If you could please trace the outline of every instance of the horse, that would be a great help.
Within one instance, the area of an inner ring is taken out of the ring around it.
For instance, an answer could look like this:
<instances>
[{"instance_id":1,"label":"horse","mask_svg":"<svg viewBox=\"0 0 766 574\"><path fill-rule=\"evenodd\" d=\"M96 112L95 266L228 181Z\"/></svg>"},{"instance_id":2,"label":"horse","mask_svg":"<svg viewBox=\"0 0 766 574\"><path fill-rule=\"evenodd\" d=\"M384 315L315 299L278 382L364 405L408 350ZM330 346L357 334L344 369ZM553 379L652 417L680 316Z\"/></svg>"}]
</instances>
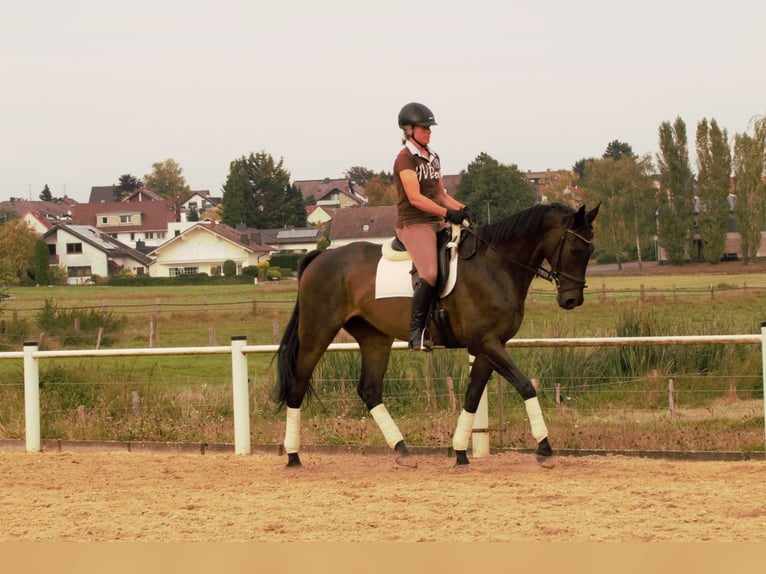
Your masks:
<instances>
[{"instance_id":1,"label":"horse","mask_svg":"<svg viewBox=\"0 0 766 574\"><path fill-rule=\"evenodd\" d=\"M474 359L452 443L457 465L468 465L467 449L480 399L493 370L508 380L523 399L534 439L537 443L536 456L541 464L553 454L535 386L516 366L506 351L505 343L519 331L524 315L524 304L533 278L545 278L556 286L558 306L569 311L584 303L585 273L593 248L593 226L600 204L588 211L557 204L536 204L490 224L468 227L458 247L457 275L453 290L437 302L448 318L448 333L436 327L433 314L428 323L434 345L467 349ZM357 341L361 354L361 375L356 390L401 465L411 466L410 453L400 431L383 403L383 381L395 339L407 341L411 301L409 297L376 298L375 270L382 253L382 245L361 241L336 248L306 253L298 265L298 291L296 303L277 350L277 374L273 397L279 410L286 406L286 425L283 446L289 468L302 466L299 454L301 406L314 394L311 379L315 367L339 331L343 328Z\"/></svg>"}]
</instances>

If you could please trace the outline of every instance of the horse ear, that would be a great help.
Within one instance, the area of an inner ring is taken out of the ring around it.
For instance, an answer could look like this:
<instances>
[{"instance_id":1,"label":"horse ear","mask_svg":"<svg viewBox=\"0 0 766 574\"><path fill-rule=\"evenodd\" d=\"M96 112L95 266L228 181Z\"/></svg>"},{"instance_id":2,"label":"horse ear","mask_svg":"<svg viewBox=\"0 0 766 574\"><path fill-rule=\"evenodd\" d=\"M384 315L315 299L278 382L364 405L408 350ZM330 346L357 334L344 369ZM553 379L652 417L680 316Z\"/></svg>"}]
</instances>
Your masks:
<instances>
[{"instance_id":1,"label":"horse ear","mask_svg":"<svg viewBox=\"0 0 766 574\"><path fill-rule=\"evenodd\" d=\"M587 213L587 219L591 224L596 217L598 213L601 203L602 202L599 202L596 207L591 210ZM580 209L584 209L584 205L583 207Z\"/></svg>"}]
</instances>

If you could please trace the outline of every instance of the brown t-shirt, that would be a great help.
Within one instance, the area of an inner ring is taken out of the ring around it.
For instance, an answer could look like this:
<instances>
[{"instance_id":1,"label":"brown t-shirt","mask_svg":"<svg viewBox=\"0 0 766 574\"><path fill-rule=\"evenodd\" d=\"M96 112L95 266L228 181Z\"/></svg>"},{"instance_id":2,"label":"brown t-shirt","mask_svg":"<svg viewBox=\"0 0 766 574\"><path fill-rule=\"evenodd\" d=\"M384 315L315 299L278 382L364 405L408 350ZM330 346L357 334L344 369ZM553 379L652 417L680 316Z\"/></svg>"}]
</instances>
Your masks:
<instances>
[{"instance_id":1,"label":"brown t-shirt","mask_svg":"<svg viewBox=\"0 0 766 574\"><path fill-rule=\"evenodd\" d=\"M418 223L440 223L442 218L437 215L427 213L415 207L410 203L401 180L400 173L408 169L415 171L419 182L421 194L435 201L438 196L441 173L440 163L438 155L432 152L430 159L421 156L412 145L408 144L404 146L395 159L393 173L398 196L397 206L398 214L397 228Z\"/></svg>"}]
</instances>

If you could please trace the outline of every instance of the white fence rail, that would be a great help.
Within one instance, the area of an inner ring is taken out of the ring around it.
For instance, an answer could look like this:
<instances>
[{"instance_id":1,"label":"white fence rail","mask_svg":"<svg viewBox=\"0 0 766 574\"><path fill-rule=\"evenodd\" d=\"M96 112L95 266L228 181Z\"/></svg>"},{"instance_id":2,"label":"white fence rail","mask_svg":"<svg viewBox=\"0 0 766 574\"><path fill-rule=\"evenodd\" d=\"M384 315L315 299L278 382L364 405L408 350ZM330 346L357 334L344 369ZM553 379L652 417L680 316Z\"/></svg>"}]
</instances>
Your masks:
<instances>
[{"instance_id":1,"label":"white fence rail","mask_svg":"<svg viewBox=\"0 0 766 574\"><path fill-rule=\"evenodd\" d=\"M40 420L39 361L43 359L87 357L231 354L232 369L233 407L235 454L251 454L247 355L251 353L276 353L279 345L259 345L247 346L245 336L233 336L229 346L72 350L40 351L37 342L25 342L23 352L0 352L0 359L23 359L24 375L25 419L25 447L28 452L36 452L41 449ZM766 321L761 326L761 334L739 335L627 337L601 338L571 338L513 339L507 342L507 347L639 346L660 345L747 344L760 344L763 364L764 418L764 436L766 445ZM354 343L330 344L329 351L355 350L359 347ZM392 345L392 350L406 350L408 345L404 342L397 342ZM486 421L487 412L478 412L476 417ZM485 399L480 406L480 411L488 407Z\"/></svg>"}]
</instances>

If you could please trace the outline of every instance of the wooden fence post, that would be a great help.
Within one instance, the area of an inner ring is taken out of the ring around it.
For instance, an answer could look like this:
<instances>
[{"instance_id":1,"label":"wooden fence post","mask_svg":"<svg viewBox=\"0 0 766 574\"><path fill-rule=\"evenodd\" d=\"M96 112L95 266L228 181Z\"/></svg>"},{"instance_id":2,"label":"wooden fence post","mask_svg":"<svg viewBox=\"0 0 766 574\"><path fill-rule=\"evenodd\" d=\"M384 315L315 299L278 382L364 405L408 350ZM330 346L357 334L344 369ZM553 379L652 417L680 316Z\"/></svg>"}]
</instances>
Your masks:
<instances>
[{"instance_id":1,"label":"wooden fence post","mask_svg":"<svg viewBox=\"0 0 766 574\"><path fill-rule=\"evenodd\" d=\"M674 385L674 380L670 377L668 384L668 397L670 417L672 421L677 419L675 396Z\"/></svg>"}]
</instances>

